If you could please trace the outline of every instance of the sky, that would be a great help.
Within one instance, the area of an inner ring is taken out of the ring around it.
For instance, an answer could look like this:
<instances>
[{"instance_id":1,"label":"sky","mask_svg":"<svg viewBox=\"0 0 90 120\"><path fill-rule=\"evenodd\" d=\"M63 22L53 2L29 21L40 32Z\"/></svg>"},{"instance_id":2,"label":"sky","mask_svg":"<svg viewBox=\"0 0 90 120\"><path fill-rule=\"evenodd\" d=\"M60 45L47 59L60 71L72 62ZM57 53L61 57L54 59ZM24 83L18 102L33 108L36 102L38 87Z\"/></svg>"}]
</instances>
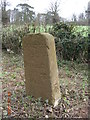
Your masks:
<instances>
[{"instance_id":1,"label":"sky","mask_svg":"<svg viewBox=\"0 0 90 120\"><path fill-rule=\"evenodd\" d=\"M59 12L58 12L60 16L67 19L71 19L73 14L76 14L77 16L81 13L85 11L87 8L88 3L90 0L57 0L59 4ZM34 7L34 11L37 13L46 13L46 12L50 7L51 3L55 3L56 0L6 0L12 5L8 6L8 8L13 9L15 7L16 7L17 4L22 3L26 3L33 7Z\"/></svg>"}]
</instances>

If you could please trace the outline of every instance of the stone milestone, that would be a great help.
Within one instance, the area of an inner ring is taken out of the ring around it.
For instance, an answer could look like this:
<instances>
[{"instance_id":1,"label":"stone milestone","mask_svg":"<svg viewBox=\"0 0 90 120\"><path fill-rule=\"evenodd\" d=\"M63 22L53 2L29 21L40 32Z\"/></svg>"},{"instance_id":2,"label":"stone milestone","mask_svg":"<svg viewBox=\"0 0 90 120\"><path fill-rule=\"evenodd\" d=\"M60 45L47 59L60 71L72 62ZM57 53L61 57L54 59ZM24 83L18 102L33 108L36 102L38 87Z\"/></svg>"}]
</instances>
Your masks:
<instances>
[{"instance_id":1,"label":"stone milestone","mask_svg":"<svg viewBox=\"0 0 90 120\"><path fill-rule=\"evenodd\" d=\"M40 97L44 100L48 99L51 104L55 104L55 102L59 100L61 96L59 84L58 71L56 56L56 52L55 48L54 37L51 35L47 33L38 33L36 34L29 34L23 38L23 47L24 61L25 75L26 89L26 93L27 95L31 95L35 97L35 98L39 98Z\"/></svg>"}]
</instances>

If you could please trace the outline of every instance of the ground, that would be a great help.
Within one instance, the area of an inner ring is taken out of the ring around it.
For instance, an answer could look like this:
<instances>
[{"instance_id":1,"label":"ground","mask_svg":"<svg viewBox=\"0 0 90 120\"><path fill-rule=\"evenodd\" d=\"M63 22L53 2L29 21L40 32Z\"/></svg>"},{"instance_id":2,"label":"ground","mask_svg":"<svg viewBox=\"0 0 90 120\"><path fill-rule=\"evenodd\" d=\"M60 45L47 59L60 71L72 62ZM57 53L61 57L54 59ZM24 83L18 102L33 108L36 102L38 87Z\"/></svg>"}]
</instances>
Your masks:
<instances>
[{"instance_id":1,"label":"ground","mask_svg":"<svg viewBox=\"0 0 90 120\"><path fill-rule=\"evenodd\" d=\"M19 118L17 117L24 118L67 118L67 117L70 118L76 117L81 118L87 118L88 116L88 106L89 108L88 101L88 65L85 63L79 63L68 61L61 61L63 62L58 61L59 75L60 84L60 88L62 95L62 97L60 101L58 106L54 108L53 106L48 104L48 100L44 101L43 102L41 98L35 99L31 96L26 96L25 87L24 67L23 59L23 55L16 55L12 53L11 54L4 51L2 53L2 74L0 74L0 78L2 82L3 93L2 108L3 113L2 116L4 118L9 118L7 117L15 118ZM8 106L12 107L10 108L11 112L9 111L8 110ZM9 106L8 104L9 102Z\"/></svg>"}]
</instances>

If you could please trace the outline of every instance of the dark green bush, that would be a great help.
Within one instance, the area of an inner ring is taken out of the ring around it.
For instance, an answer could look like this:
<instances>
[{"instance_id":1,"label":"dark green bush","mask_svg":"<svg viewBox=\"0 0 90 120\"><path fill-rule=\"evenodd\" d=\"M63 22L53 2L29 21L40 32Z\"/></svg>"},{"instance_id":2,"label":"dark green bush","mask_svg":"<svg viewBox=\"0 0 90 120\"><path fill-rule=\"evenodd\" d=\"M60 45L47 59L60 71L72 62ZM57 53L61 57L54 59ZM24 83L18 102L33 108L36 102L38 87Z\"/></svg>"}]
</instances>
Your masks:
<instances>
[{"instance_id":1,"label":"dark green bush","mask_svg":"<svg viewBox=\"0 0 90 120\"><path fill-rule=\"evenodd\" d=\"M22 27L18 28L14 28L10 30L10 28L5 28L3 29L2 38L2 48L5 49L9 49L15 53L20 53L21 52L22 44L22 40L23 36L30 32L28 28L28 26L24 26L21 28Z\"/></svg>"},{"instance_id":2,"label":"dark green bush","mask_svg":"<svg viewBox=\"0 0 90 120\"><path fill-rule=\"evenodd\" d=\"M37 30L34 25L30 26L29 24L24 24L26 25L18 26L12 25L12 26L5 28L3 28L2 37L2 48L5 49L10 49L10 51L13 51L15 53L20 53L22 49L22 40L23 36L24 36L28 33L34 33L36 32L34 31L39 32L35 30Z\"/></svg>"},{"instance_id":3,"label":"dark green bush","mask_svg":"<svg viewBox=\"0 0 90 120\"><path fill-rule=\"evenodd\" d=\"M88 37L84 37L83 38L82 33L78 32L76 35L74 28L76 26L72 25L69 25L65 23L58 23L54 25L51 32L52 35L55 36L55 40L56 48L57 55L59 59L70 60L76 60L87 61L88 51L88 41L89 43L88 39L89 41Z\"/></svg>"},{"instance_id":4,"label":"dark green bush","mask_svg":"<svg viewBox=\"0 0 90 120\"><path fill-rule=\"evenodd\" d=\"M77 26L67 24L65 23L58 23L54 25L50 31L50 33L54 36L55 36L56 51L58 58L58 59L63 60L76 60L87 61L88 51L88 46L90 43L88 37L83 37L82 32L78 32L78 34L74 28L75 27ZM20 53L20 52L22 49L22 37L28 33L33 32L33 30L32 28L31 30L29 25L25 25L23 26L16 28L18 27L14 28L16 27L9 28L11 27L5 28L3 29L2 40L2 47L6 49L9 49L15 53Z\"/></svg>"}]
</instances>

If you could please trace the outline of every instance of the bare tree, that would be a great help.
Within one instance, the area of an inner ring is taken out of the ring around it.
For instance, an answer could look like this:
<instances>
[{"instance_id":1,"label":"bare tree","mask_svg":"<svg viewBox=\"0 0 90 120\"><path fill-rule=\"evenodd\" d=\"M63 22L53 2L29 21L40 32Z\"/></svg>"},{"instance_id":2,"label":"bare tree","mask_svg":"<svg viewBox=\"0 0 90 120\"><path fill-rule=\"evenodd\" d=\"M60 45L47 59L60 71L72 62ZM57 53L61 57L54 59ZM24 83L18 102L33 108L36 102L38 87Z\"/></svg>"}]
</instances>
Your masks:
<instances>
[{"instance_id":1,"label":"bare tree","mask_svg":"<svg viewBox=\"0 0 90 120\"><path fill-rule=\"evenodd\" d=\"M75 14L73 14L72 17L72 21L76 22L77 20L77 18Z\"/></svg>"},{"instance_id":2,"label":"bare tree","mask_svg":"<svg viewBox=\"0 0 90 120\"><path fill-rule=\"evenodd\" d=\"M80 13L79 17L78 18L79 21L81 21L85 19L85 17L84 13Z\"/></svg>"},{"instance_id":3,"label":"bare tree","mask_svg":"<svg viewBox=\"0 0 90 120\"><path fill-rule=\"evenodd\" d=\"M90 0L88 3L88 9L86 11L87 16L88 20L88 24L90 27Z\"/></svg>"},{"instance_id":4,"label":"bare tree","mask_svg":"<svg viewBox=\"0 0 90 120\"><path fill-rule=\"evenodd\" d=\"M10 4L6 1L8 0L2 0L1 3L2 15L2 21L3 25L6 25L10 20L10 19L6 10L6 7Z\"/></svg>"},{"instance_id":5,"label":"bare tree","mask_svg":"<svg viewBox=\"0 0 90 120\"><path fill-rule=\"evenodd\" d=\"M52 2L48 11L47 14L51 16L52 18L52 22L55 23L59 22L60 18L59 17L58 11L59 13L59 9L60 3L59 5L58 1L55 1L53 4ZM48 14L48 13L49 13L50 14Z\"/></svg>"}]
</instances>

